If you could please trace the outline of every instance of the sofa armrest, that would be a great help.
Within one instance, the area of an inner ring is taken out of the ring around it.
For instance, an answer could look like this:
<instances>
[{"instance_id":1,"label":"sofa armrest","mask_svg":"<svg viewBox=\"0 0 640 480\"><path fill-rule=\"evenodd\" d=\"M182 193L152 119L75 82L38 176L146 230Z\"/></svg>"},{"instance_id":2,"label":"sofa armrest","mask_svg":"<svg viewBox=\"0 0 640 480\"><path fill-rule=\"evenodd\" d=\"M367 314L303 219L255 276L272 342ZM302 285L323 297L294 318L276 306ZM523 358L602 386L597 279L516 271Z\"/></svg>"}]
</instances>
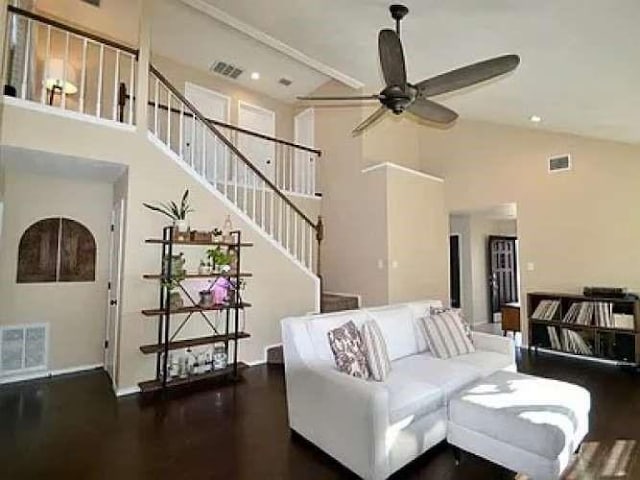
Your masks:
<instances>
[{"instance_id":1,"label":"sofa armrest","mask_svg":"<svg viewBox=\"0 0 640 480\"><path fill-rule=\"evenodd\" d=\"M471 332L474 345L477 349L487 351L495 352L509 356L515 365L515 343L511 338L474 331Z\"/></svg>"},{"instance_id":2,"label":"sofa armrest","mask_svg":"<svg viewBox=\"0 0 640 480\"><path fill-rule=\"evenodd\" d=\"M386 389L380 384L351 377L330 367L297 365L286 365L286 385L290 427L321 448L364 478L385 478L388 467L386 452L386 432L388 424L388 394Z\"/></svg>"}]
</instances>

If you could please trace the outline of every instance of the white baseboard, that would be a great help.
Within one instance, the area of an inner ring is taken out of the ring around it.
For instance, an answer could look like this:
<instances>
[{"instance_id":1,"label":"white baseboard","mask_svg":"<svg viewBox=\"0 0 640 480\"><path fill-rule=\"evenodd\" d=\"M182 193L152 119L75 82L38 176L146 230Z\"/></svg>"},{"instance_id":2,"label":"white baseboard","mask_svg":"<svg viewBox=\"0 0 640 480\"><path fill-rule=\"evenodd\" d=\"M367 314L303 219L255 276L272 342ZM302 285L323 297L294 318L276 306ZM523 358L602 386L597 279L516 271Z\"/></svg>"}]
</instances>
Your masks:
<instances>
[{"instance_id":1,"label":"white baseboard","mask_svg":"<svg viewBox=\"0 0 640 480\"><path fill-rule=\"evenodd\" d=\"M137 386L133 386L129 387L119 388L115 393L116 397L120 397L130 395L136 394L140 392L140 388Z\"/></svg>"},{"instance_id":2,"label":"white baseboard","mask_svg":"<svg viewBox=\"0 0 640 480\"><path fill-rule=\"evenodd\" d=\"M538 347L538 351L541 352L580 360L598 363L614 366L624 365L627 363L613 360L606 359L584 355L570 354L572 353L548 349L542 347ZM532 347L531 352L535 352L535 347Z\"/></svg>"},{"instance_id":3,"label":"white baseboard","mask_svg":"<svg viewBox=\"0 0 640 480\"><path fill-rule=\"evenodd\" d=\"M54 370L46 370L20 375L16 375L0 378L0 384L4 384L20 382L38 379L63 375L98 369L102 369L105 364L94 364L92 365L87 365Z\"/></svg>"}]
</instances>

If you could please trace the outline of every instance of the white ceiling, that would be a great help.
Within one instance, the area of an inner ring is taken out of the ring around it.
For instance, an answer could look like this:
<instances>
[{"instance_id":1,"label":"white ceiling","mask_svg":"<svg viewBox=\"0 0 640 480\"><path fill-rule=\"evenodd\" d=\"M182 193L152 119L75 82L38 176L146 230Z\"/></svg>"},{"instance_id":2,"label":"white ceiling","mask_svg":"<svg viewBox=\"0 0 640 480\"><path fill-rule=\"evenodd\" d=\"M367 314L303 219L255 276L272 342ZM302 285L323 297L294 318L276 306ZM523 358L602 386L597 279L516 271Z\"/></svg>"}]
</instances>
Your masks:
<instances>
[{"instance_id":1,"label":"white ceiling","mask_svg":"<svg viewBox=\"0 0 640 480\"><path fill-rule=\"evenodd\" d=\"M518 53L522 59L520 69L500 81L442 98L442 102L455 109L464 117L522 126L533 126L528 119L533 114L541 116L544 122L535 127L629 142L640 142L640 65L637 48L640 43L640 0L604 0L404 0L411 11L403 24L403 41L408 64L409 79L414 82L449 69L504 53ZM393 26L387 11L390 0L296 0L284 1L262 0L202 0L312 58L367 84L377 90L381 84L377 55L377 33L380 28ZM245 46L232 44L231 33L223 29L208 36L206 49L192 47L180 52L187 59L205 64L218 56L251 60L271 78L288 63L274 59L255 43L249 53ZM174 39L182 35L196 45L203 41L194 31L200 24L174 26L175 17L166 18L166 29L176 28ZM300 78L296 94L311 90L320 77L309 74ZM224 33L225 37L219 48L213 38Z\"/></svg>"},{"instance_id":2,"label":"white ceiling","mask_svg":"<svg viewBox=\"0 0 640 480\"><path fill-rule=\"evenodd\" d=\"M184 64L207 71L215 61L224 61L243 69L244 73L236 80L225 78L247 88L261 92L275 98L290 102L294 101L296 96L306 94L328 81L330 77L313 69L227 25L204 13L176 0L154 0L153 5L152 40L152 48L155 53L177 60ZM294 81L288 88L279 84L278 80L284 77ZM258 81L252 80L249 75L254 71L259 72L261 77Z\"/></svg>"}]
</instances>

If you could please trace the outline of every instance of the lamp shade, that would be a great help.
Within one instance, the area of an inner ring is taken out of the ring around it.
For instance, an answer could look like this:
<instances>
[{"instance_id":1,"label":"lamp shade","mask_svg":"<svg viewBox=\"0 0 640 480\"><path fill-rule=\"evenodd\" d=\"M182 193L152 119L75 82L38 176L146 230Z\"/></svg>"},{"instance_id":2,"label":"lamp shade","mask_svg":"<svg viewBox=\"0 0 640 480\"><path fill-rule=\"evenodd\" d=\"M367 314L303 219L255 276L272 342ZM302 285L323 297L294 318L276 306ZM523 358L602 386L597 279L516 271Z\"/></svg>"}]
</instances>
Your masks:
<instances>
[{"instance_id":1,"label":"lamp shade","mask_svg":"<svg viewBox=\"0 0 640 480\"><path fill-rule=\"evenodd\" d=\"M57 58L51 58L48 62L47 70L45 78L45 85L48 90L65 88L64 89L65 94L72 95L77 93L78 89L76 85L77 71L69 64L66 65L66 73L63 59Z\"/></svg>"}]
</instances>

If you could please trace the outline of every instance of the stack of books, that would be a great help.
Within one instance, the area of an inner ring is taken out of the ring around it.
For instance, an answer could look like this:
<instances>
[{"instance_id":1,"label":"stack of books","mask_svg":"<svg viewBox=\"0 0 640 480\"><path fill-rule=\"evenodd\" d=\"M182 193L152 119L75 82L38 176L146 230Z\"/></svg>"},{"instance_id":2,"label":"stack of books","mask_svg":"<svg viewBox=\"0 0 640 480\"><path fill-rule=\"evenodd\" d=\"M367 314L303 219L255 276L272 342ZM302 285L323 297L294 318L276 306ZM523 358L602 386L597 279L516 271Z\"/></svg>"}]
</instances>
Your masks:
<instances>
[{"instance_id":1,"label":"stack of books","mask_svg":"<svg viewBox=\"0 0 640 480\"><path fill-rule=\"evenodd\" d=\"M592 348L588 345L579 333L568 329L560 329L560 337L558 334L556 327L547 327L550 343L552 349L559 350L574 354L591 355L593 354Z\"/></svg>"},{"instance_id":2,"label":"stack of books","mask_svg":"<svg viewBox=\"0 0 640 480\"><path fill-rule=\"evenodd\" d=\"M576 302L572 304L563 319L563 322L581 325L594 325L602 327L613 327L613 304L610 302L590 302Z\"/></svg>"},{"instance_id":3,"label":"stack of books","mask_svg":"<svg viewBox=\"0 0 640 480\"><path fill-rule=\"evenodd\" d=\"M559 308L560 304L560 300L541 300L537 306L532 316L534 319L543 320L553 320Z\"/></svg>"}]
</instances>

